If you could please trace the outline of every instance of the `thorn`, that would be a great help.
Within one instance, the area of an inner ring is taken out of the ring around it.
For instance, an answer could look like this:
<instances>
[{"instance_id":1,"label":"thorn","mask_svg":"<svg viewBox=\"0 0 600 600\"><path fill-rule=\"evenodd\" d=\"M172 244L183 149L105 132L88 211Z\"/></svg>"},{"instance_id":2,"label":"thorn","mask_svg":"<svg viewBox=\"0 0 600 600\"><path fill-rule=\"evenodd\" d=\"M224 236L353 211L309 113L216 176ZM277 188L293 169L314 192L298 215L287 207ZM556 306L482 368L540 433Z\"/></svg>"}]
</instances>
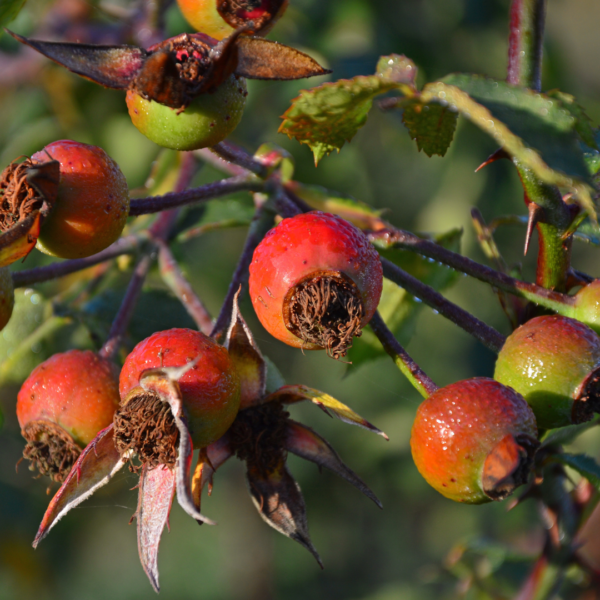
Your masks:
<instances>
[{"instance_id":1,"label":"thorn","mask_svg":"<svg viewBox=\"0 0 600 600\"><path fill-rule=\"evenodd\" d=\"M498 160L502 159L506 159L510 158L509 154L502 148L500 148L493 153L480 165L475 169L475 173L479 171L490 164Z\"/></svg>"},{"instance_id":2,"label":"thorn","mask_svg":"<svg viewBox=\"0 0 600 600\"><path fill-rule=\"evenodd\" d=\"M529 214L526 235L524 249L524 255L527 255L528 250L534 228L540 220L543 214L543 208L532 201L528 205Z\"/></svg>"}]
</instances>

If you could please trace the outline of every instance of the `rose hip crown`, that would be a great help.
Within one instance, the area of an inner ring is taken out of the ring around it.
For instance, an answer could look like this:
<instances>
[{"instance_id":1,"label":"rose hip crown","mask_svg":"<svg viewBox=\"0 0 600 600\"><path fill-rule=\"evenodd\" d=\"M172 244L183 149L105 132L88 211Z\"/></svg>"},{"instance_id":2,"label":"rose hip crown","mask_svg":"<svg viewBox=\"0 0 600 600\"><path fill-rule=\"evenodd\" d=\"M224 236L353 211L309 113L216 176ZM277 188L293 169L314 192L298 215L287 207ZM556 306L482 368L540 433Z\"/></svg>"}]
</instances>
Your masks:
<instances>
[{"instance_id":1,"label":"rose hip crown","mask_svg":"<svg viewBox=\"0 0 600 600\"><path fill-rule=\"evenodd\" d=\"M325 349L334 359L345 356L354 336L359 336L363 327L369 322L377 307L382 292L382 269L379 256L362 232L353 225L334 215L316 211L284 220L268 233L256 249L250 267L250 295L255 310L263 326L276 338L292 346L310 350Z\"/></svg>"}]
</instances>

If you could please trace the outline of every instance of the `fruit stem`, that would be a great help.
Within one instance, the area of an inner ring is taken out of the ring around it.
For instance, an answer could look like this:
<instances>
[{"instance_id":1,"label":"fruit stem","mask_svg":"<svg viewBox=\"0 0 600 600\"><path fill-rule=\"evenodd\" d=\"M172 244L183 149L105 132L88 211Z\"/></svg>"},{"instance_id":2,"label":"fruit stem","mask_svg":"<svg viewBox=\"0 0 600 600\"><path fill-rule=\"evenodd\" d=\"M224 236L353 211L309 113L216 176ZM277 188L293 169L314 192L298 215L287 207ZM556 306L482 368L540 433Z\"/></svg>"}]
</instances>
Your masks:
<instances>
[{"instance_id":1,"label":"fruit stem","mask_svg":"<svg viewBox=\"0 0 600 600\"><path fill-rule=\"evenodd\" d=\"M505 341L505 337L493 328L487 325L460 307L445 298L432 288L413 277L396 265L386 259L381 258L384 276L406 290L411 294L472 335L488 348L497 353L502 347Z\"/></svg>"},{"instance_id":2,"label":"fruit stem","mask_svg":"<svg viewBox=\"0 0 600 600\"><path fill-rule=\"evenodd\" d=\"M109 332L107 340L102 348L99 352L100 356L109 360L113 360L119 349L126 330L140 295L143 284L153 262L153 258L149 255L142 257L136 266L132 278L129 283L125 296Z\"/></svg>"},{"instance_id":3,"label":"fruit stem","mask_svg":"<svg viewBox=\"0 0 600 600\"><path fill-rule=\"evenodd\" d=\"M423 239L410 232L398 229L387 229L368 234L369 239L376 247L385 248L395 247L405 249L435 260L452 268L509 293L526 299L556 312L564 316L572 316L574 301L572 297L534 284L516 279L445 248L434 242Z\"/></svg>"},{"instance_id":4,"label":"fruit stem","mask_svg":"<svg viewBox=\"0 0 600 600\"><path fill-rule=\"evenodd\" d=\"M256 160L242 148L226 141L214 145L210 150L226 161L253 173L264 179L269 175L269 168Z\"/></svg>"},{"instance_id":5,"label":"fruit stem","mask_svg":"<svg viewBox=\"0 0 600 600\"><path fill-rule=\"evenodd\" d=\"M218 340L225 332L229 325L233 308L235 295L243 281L247 279L249 266L255 249L268 231L273 227L274 221L274 213L263 205L257 208L251 224L248 233L240 258L237 264L224 301L210 336Z\"/></svg>"},{"instance_id":6,"label":"fruit stem","mask_svg":"<svg viewBox=\"0 0 600 600\"><path fill-rule=\"evenodd\" d=\"M158 257L160 272L163 280L180 301L196 324L199 330L206 335L209 335L213 328L213 321L208 311L187 280L171 251L167 245L163 242L158 242L159 252Z\"/></svg>"},{"instance_id":7,"label":"fruit stem","mask_svg":"<svg viewBox=\"0 0 600 600\"><path fill-rule=\"evenodd\" d=\"M545 184L517 160L513 159L525 191L525 204L533 202L544 210L537 226L539 241L537 272L537 282L540 286L559 291L565 291L570 265L572 235L563 240L563 234L567 231L572 219L569 208L564 202L557 186ZM510 84L526 87L538 92L541 90L541 77L545 15L545 0L513 0L510 10L510 25L507 80Z\"/></svg>"},{"instance_id":8,"label":"fruit stem","mask_svg":"<svg viewBox=\"0 0 600 600\"><path fill-rule=\"evenodd\" d=\"M210 200L241 191L259 192L265 190L265 183L253 177L249 179L248 176L244 175L210 183L202 186L184 191L177 191L158 196L133 199L130 204L129 216L136 216L159 212L184 206L193 203Z\"/></svg>"},{"instance_id":9,"label":"fruit stem","mask_svg":"<svg viewBox=\"0 0 600 600\"><path fill-rule=\"evenodd\" d=\"M12 275L14 288L27 287L33 284L52 280L61 277L86 269L124 254L131 254L147 243L147 237L144 235L130 235L121 238L104 250L94 255L85 258L68 260L32 269L15 272Z\"/></svg>"},{"instance_id":10,"label":"fruit stem","mask_svg":"<svg viewBox=\"0 0 600 600\"><path fill-rule=\"evenodd\" d=\"M396 365L409 381L425 399L439 388L426 374L400 344L393 334L389 329L378 312L376 312L369 323L371 328L381 343L384 349L390 356Z\"/></svg>"}]
</instances>

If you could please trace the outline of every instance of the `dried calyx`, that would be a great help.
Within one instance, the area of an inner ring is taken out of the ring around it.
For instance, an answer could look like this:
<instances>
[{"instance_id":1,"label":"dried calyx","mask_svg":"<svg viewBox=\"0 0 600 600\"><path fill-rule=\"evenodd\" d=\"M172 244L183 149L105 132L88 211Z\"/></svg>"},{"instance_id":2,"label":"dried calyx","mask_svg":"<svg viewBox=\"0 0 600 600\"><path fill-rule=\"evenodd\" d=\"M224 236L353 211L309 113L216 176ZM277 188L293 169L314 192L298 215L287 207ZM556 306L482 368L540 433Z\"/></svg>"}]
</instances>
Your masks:
<instances>
[{"instance_id":1,"label":"dried calyx","mask_svg":"<svg viewBox=\"0 0 600 600\"><path fill-rule=\"evenodd\" d=\"M30 170L38 164L27 157L22 163L13 162L0 174L0 231L5 232L30 215L33 211L41 209L46 198L39 187L30 181Z\"/></svg>"},{"instance_id":2,"label":"dried calyx","mask_svg":"<svg viewBox=\"0 0 600 600\"><path fill-rule=\"evenodd\" d=\"M161 399L159 395L146 391L141 388L134 388L114 415L114 433L115 445L121 456L129 458L129 469L136 473L140 471L141 466L133 463L132 458L135 453L142 464L152 468L162 465L174 468L178 455L179 433L169 403Z\"/></svg>"},{"instance_id":3,"label":"dried calyx","mask_svg":"<svg viewBox=\"0 0 600 600\"><path fill-rule=\"evenodd\" d=\"M80 454L81 449L64 429L52 422L38 419L27 424L21 432L27 443L23 451L23 458L30 462L30 470L38 470L40 475L47 475L54 481L60 483L66 478Z\"/></svg>"},{"instance_id":4,"label":"dried calyx","mask_svg":"<svg viewBox=\"0 0 600 600\"><path fill-rule=\"evenodd\" d=\"M217 11L228 24L235 28L243 26L251 19L253 23L253 31L258 32L266 25L271 22L276 15L280 12L286 3L286 0L218 0L217 5Z\"/></svg>"},{"instance_id":5,"label":"dried calyx","mask_svg":"<svg viewBox=\"0 0 600 600\"><path fill-rule=\"evenodd\" d=\"M574 424L580 424L591 420L595 414L600 413L600 367L597 367L588 375L582 384L578 395L575 399L571 412L571 419Z\"/></svg>"},{"instance_id":6,"label":"dried calyx","mask_svg":"<svg viewBox=\"0 0 600 600\"><path fill-rule=\"evenodd\" d=\"M338 359L346 355L352 344L352 338L361 336L361 325L364 314L364 307L357 287L346 275L337 272L312 273L290 289L284 301L284 319L286 327L298 337L307 342L321 346L334 358Z\"/></svg>"},{"instance_id":7,"label":"dried calyx","mask_svg":"<svg viewBox=\"0 0 600 600\"><path fill-rule=\"evenodd\" d=\"M285 450L286 426L289 415L278 402L247 409L239 412L227 435L232 451L238 458L246 463L248 471L261 477L267 477L276 471L285 461L287 454Z\"/></svg>"}]
</instances>

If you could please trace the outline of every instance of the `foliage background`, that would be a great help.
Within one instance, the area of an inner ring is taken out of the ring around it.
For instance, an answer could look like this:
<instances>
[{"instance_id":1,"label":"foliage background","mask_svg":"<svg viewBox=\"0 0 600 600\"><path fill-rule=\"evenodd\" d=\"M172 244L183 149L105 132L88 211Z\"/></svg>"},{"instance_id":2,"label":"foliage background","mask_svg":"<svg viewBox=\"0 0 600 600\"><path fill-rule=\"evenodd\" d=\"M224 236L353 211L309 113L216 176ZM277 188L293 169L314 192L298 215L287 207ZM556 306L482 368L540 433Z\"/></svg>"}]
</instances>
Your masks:
<instances>
[{"instance_id":1,"label":"foliage background","mask_svg":"<svg viewBox=\"0 0 600 600\"><path fill-rule=\"evenodd\" d=\"M263 525L247 494L241 463L231 461L217 474L213 496L204 502L204 513L220 522L218 527L198 527L174 505L170 533L164 535L159 562L163 599L253 600L321 598L353 600L424 600L459 596L468 564L481 578L493 572L507 555L493 593L510 592L528 571L525 558L540 551L542 528L531 501L507 514L506 503L472 507L450 503L428 487L411 462L409 444L410 426L420 398L386 357L353 370L318 353L303 354L278 343L262 330L246 300L241 307L264 353L275 361L289 383L302 383L331 393L387 432L390 442L334 421L309 407L294 408L292 413L326 437L383 501L383 512L334 475L291 457L289 466L304 489L312 537L327 567L322 573L307 551ZM69 347L96 347L115 312L128 279L126 260L71 325L27 352L22 368L4 374L1 400L6 422L0 440L0 599L140 600L154 596L138 561L134 525L126 525L136 506L135 478L125 473L68 516L34 552L30 545L46 505L45 482L32 479L26 468L14 469L23 445L13 413L18 381L36 361ZM416 150L398 116L373 110L367 124L341 153L324 159L316 170L309 150L277 133L280 117L300 88L320 83L312 82L251 82L246 114L232 139L252 151L269 140L288 149L296 159L296 179L344 192L386 211L386 219L403 228L434 233L464 227L462 252L482 261L470 224L470 207L478 206L486 219L509 213L523 214L522 190L508 160L474 173L475 167L495 149L492 141L462 119L448 156L431 159ZM268 37L306 50L334 70L335 78L371 73L380 54L404 53L418 63L421 84L451 72L477 72L502 79L506 69L508 0L292 0L289 11ZM159 150L130 125L122 93L99 88L43 60L30 72L15 68L19 47L6 35L0 37L0 166L58 139L68 138L100 145L120 163L132 189L143 185ZM595 0L549 0L543 86L575 94L595 122L600 121L600 36L600 4ZM423 309L408 350L438 384L493 372L493 355L440 316ZM241 228L211 233L173 248L198 294L216 315L246 235ZM38 33L50 17L58 30L61 18L93 20L99 38L113 22L83 0L30 0L11 28L24 35ZM156 330L192 324L155 276L131 326L131 345ZM448 296L506 334L508 327L490 288L461 277ZM67 278L23 297L22 330L0 333L0 358L6 358L44 310L43 296L63 299L74 280ZM507 226L496 236L509 262L522 262L525 277L533 276L535 252L522 259L523 229ZM252 205L249 197L214 201L197 217L208 223L226 216L247 217ZM576 247L574 266L600 277L595 248ZM491 545L460 560L456 544L484 540ZM188 28L174 5L167 16L171 36ZM579 440L580 447L598 457L600 441L596 431ZM30 268L48 261L34 251L19 268ZM221 176L206 166L195 179L198 184Z\"/></svg>"}]
</instances>

